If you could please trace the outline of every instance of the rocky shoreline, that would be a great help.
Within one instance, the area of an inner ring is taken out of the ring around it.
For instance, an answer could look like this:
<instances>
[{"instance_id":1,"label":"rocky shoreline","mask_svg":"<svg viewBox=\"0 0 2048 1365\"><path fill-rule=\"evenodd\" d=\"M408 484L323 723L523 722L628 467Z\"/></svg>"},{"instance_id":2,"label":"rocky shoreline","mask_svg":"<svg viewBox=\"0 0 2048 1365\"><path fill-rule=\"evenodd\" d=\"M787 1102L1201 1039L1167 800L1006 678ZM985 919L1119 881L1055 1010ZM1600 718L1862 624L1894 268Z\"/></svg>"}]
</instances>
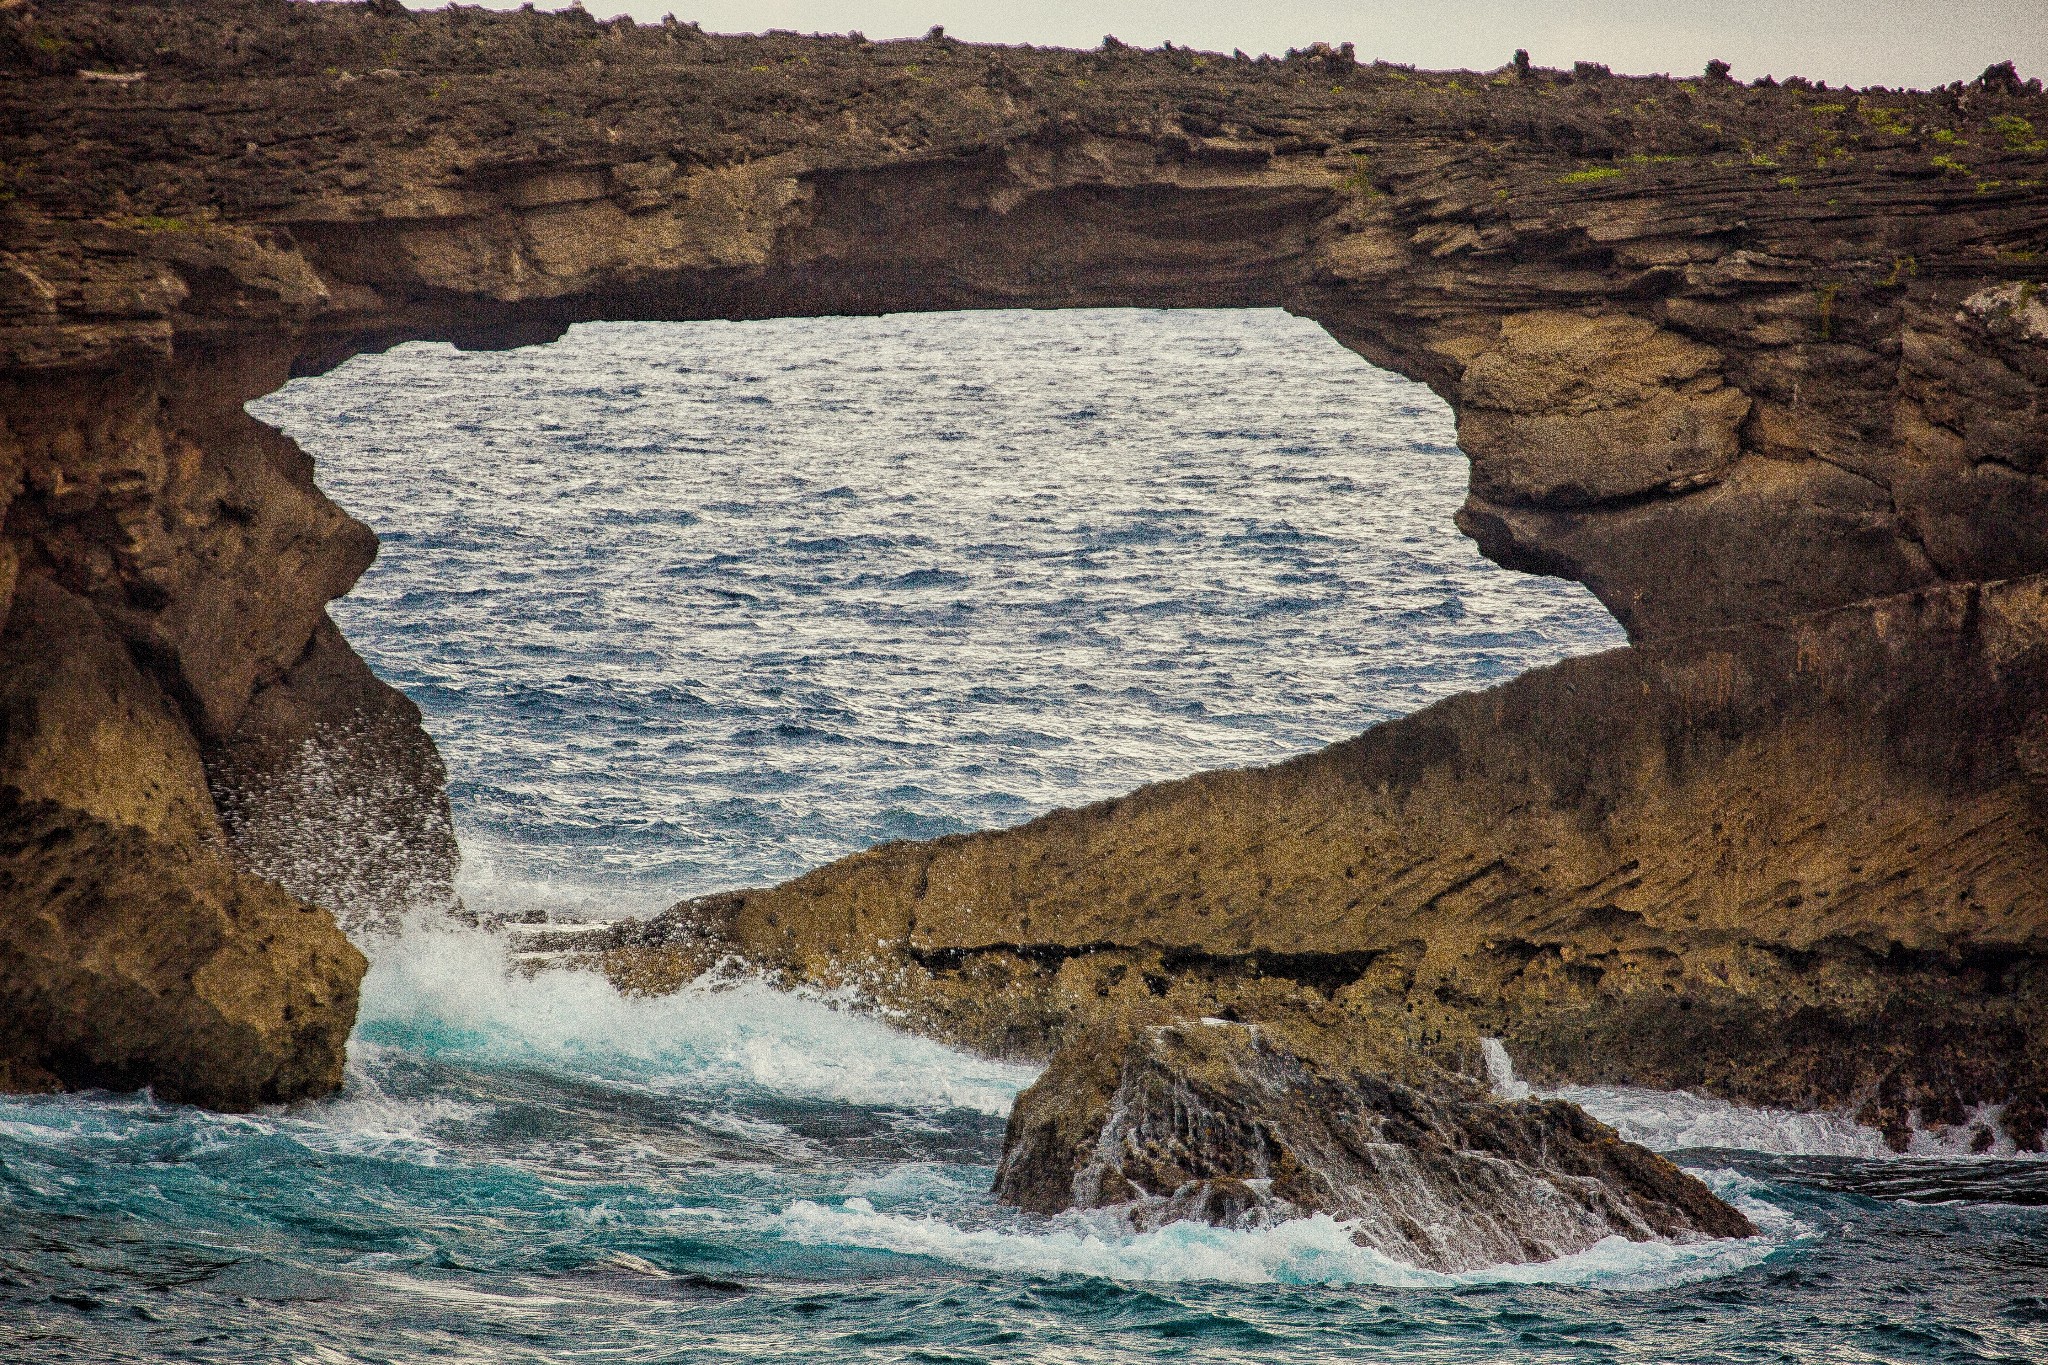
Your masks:
<instances>
[{"instance_id":1,"label":"rocky shoreline","mask_svg":"<svg viewBox=\"0 0 2048 1365\"><path fill-rule=\"evenodd\" d=\"M574 948L629 990L668 991L729 958L795 983L857 991L910 1027L994 1054L1048 1058L1105 1013L1257 1020L1331 1008L1413 1042L1500 1037L1539 1081L1694 1088L1746 1103L1854 1110L1902 1148L1913 1126L1951 1127L1992 1103L2021 1148L2041 1148L2048 1070L2037 1028L2048 871L2039 758L2048 657L2048 578L1943 589L1577 659L1438 705L1276 767L1205 774L1006 830L874 848L775 888L705 898Z\"/></svg>"},{"instance_id":2,"label":"rocky shoreline","mask_svg":"<svg viewBox=\"0 0 2048 1365\"><path fill-rule=\"evenodd\" d=\"M1459 524L1500 564L1586 583L1635 643L1457 699L1273 769L1205 774L1004 831L872 850L777 887L706 898L576 948L627 990L672 990L727 956L791 983L853 989L915 1029L994 1054L1058 1059L1117 1029L1130 1078L1180 1066L1259 1086L1431 1097L1412 1139L1474 1144L1478 1040L1498 1036L1540 1080L1630 1081L1792 1106L1851 1106L1889 1137L1991 1121L2031 1150L2048 1129L2048 1048L2039 1026L2048 900L2042 574L2048 573L2048 98L2006 66L1928 93L1556 71L1418 72L1317 45L1279 60L1121 46L1081 52L775 34L735 38L591 17L255 0L81 1L0 8L0 895L0 1085L127 1086L234 1108L333 1090L364 964L337 927L450 898L455 852L441 764L412 704L371 675L325 614L372 561L376 537L320 493L311 456L241 408L290 379L411 338L496 347L548 340L578 320L732 318L989 307L1278 306L1315 319L1364 358L1427 384L1455 410L1473 481ZM1522 1111L1580 1157L1529 1178L1556 1192L1597 1167L1607 1228L1687 1235L1733 1224L1565 1110ZM1244 1214L1247 1162L1191 1147L1129 1187ZM1294 1125L1283 1144L1358 1164L1351 1138ZM1083 1104L1054 1085L1025 1115Z\"/></svg>"}]
</instances>

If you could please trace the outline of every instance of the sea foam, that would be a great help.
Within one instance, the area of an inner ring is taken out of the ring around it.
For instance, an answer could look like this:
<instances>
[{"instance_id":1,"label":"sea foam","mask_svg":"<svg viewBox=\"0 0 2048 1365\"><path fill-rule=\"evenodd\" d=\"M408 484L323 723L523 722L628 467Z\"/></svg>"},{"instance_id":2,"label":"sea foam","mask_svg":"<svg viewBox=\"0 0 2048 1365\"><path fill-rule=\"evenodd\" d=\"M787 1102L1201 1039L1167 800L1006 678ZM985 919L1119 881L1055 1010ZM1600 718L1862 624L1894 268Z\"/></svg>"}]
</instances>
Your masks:
<instances>
[{"instance_id":1,"label":"sea foam","mask_svg":"<svg viewBox=\"0 0 2048 1365\"><path fill-rule=\"evenodd\" d=\"M938 1110L965 1109L1001 1118L1037 1073L1029 1067L975 1058L810 996L777 990L758 982L690 987L655 998L623 995L604 977L583 970L551 969L528 975L508 970L505 940L496 933L415 918L395 938L371 943L356 1042L393 1043L428 1054L557 1068L625 1083L668 1089L749 1086L776 1093L862 1106Z\"/></svg>"},{"instance_id":2,"label":"sea foam","mask_svg":"<svg viewBox=\"0 0 2048 1365\"><path fill-rule=\"evenodd\" d=\"M1727 1149L1782 1156L1833 1157L1880 1160L1896 1157L2010 1158L2016 1154L2011 1139L1999 1130L2001 1106L1982 1106L1963 1123L1938 1132L1915 1126L1906 1154L1892 1152L1880 1132L1842 1111L1799 1111L1739 1104L1693 1093L1618 1086L1570 1086L1539 1092L1517 1077L1510 1056L1499 1039L1482 1039L1482 1051L1494 1091L1506 1099L1525 1099L1534 1095L1571 1101L1612 1127L1624 1138L1660 1152L1700 1149ZM1993 1146L1980 1154L1970 1151L1971 1136L1981 1123L1998 1134Z\"/></svg>"},{"instance_id":3,"label":"sea foam","mask_svg":"<svg viewBox=\"0 0 2048 1365\"><path fill-rule=\"evenodd\" d=\"M833 1203L798 1200L779 1219L779 1234L800 1244L855 1248L922 1257L981 1270L1032 1275L1080 1275L1134 1282L1197 1282L1440 1287L1494 1284L1554 1284L1637 1290L1687 1283L1739 1271L1812 1234L1806 1227L1757 1195L1757 1184L1727 1172L1705 1172L1705 1179L1758 1224L1760 1237L1683 1243L1637 1243L1611 1236L1577 1254L1545 1262L1442 1274L1404 1264L1353 1242L1351 1226L1325 1215L1289 1220L1259 1229L1233 1229L1183 1221L1138 1234L1121 1227L1112 1214L1073 1213L1035 1224L1022 1220L1011 1226L962 1226L949 1218L879 1209L864 1196Z\"/></svg>"}]
</instances>

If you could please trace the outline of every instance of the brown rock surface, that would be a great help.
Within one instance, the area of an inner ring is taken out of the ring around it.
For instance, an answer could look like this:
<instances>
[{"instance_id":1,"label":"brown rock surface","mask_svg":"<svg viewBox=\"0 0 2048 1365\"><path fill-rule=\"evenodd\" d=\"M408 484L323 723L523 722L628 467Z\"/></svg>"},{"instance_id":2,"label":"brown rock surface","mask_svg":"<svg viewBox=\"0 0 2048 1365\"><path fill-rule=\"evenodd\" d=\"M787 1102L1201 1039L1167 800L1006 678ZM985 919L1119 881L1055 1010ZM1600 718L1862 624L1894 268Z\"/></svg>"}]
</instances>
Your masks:
<instances>
[{"instance_id":1,"label":"brown rock surface","mask_svg":"<svg viewBox=\"0 0 2048 1365\"><path fill-rule=\"evenodd\" d=\"M168 842L219 848L222 839L198 749L176 708L132 660L128 650L85 602L40 578L22 581L0 640L0 772L19 791L70 806L111 823L131 825Z\"/></svg>"},{"instance_id":2,"label":"brown rock surface","mask_svg":"<svg viewBox=\"0 0 2048 1365\"><path fill-rule=\"evenodd\" d=\"M86 601L35 575L20 580L0 643L0 1035L0 1089L154 1086L159 1097L237 1109L324 1093L338 1086L364 960L325 914L230 866L199 751L185 718Z\"/></svg>"},{"instance_id":3,"label":"brown rock surface","mask_svg":"<svg viewBox=\"0 0 2048 1365\"><path fill-rule=\"evenodd\" d=\"M79 1L0 14L0 144L10 241L0 291L0 369L111 374L132 394L173 368L216 422L187 425L214 457L254 439L233 430L232 405L284 378L414 336L490 345L546 339L577 319L731 317L1001 306L1278 305L1315 318L1367 359L1428 383L1457 410L1476 476L1464 523L1496 559L1586 581L1639 639L1781 616L1936 583L2048 570L2041 476L2048 363L2024 316L2048 267L2048 98L2000 77L1926 93L1524 71L1429 73L1310 50L1282 62L1113 47L1090 53L783 35L736 37L562 15L222 0ZM270 623L240 604L258 648L200 652L184 671L212 731L225 732L248 692L248 659L285 666L311 633L312 611ZM185 607L156 608L168 644L184 641ZM143 73L128 86L76 79L93 66Z\"/></svg>"},{"instance_id":4,"label":"brown rock surface","mask_svg":"<svg viewBox=\"0 0 2048 1365\"><path fill-rule=\"evenodd\" d=\"M0 1081L11 1088L152 1086L158 1098L236 1110L323 1094L339 1086L364 960L329 917L191 842L173 842L0 786Z\"/></svg>"},{"instance_id":5,"label":"brown rock surface","mask_svg":"<svg viewBox=\"0 0 2048 1365\"><path fill-rule=\"evenodd\" d=\"M1070 1042L1014 1107L994 1190L1001 1201L1044 1214L1071 1208L1116 1208L1141 1230L1184 1218L1248 1228L1323 1212L1353 1225L1352 1240L1398 1261L1444 1272L1555 1259L1616 1235L1640 1242L1751 1236L1755 1227L1697 1180L1562 1101L1498 1100L1482 1085L1406 1049L1359 1047L1355 1037L1309 1025L1255 1026L1215 1020L1094 1030Z\"/></svg>"}]
</instances>

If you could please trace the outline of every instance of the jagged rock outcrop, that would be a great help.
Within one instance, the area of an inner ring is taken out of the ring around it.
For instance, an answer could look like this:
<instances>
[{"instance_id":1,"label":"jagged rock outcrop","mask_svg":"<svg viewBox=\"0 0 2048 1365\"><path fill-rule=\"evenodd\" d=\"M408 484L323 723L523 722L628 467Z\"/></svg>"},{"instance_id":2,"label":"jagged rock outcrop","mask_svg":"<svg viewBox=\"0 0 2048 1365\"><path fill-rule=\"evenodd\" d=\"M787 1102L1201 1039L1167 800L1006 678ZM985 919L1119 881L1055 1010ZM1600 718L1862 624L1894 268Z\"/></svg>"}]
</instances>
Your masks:
<instances>
[{"instance_id":1,"label":"jagged rock outcrop","mask_svg":"<svg viewBox=\"0 0 2048 1365\"><path fill-rule=\"evenodd\" d=\"M238 1109L328 1092L339 1084L364 960L326 914L231 866L199 749L184 716L88 602L31 573L19 583L0 642L0 1087L154 1087L161 1097Z\"/></svg>"},{"instance_id":2,"label":"jagged rock outcrop","mask_svg":"<svg viewBox=\"0 0 2048 1365\"><path fill-rule=\"evenodd\" d=\"M995 1046L1044 1051L1072 993L1371 993L1428 1014L1490 1019L1537 1068L1580 1066L1761 1096L1863 1094L1890 1125L2004 1094L2021 1131L2039 1133L2034 980L2036 866L2020 718L2024 671L1960 649L1991 628L1959 604L2011 600L1966 585L2048 571L2043 278L2048 275L2048 99L2006 70L1927 94L1538 71L1419 73L1316 48L1277 62L1113 46L1087 53L772 35L739 39L585 16L256 0L29 1L0 11L0 597L60 591L105 628L69 638L27 622L17 652L75 680L124 651L183 744L159 743L182 798L23 791L125 829L192 815L176 846L199 857L211 840L187 759L196 751L235 855L348 916L446 894L451 844L437 763L412 711L362 670L324 613L371 560L375 538L318 492L308 455L240 410L244 401L361 352L420 337L491 346L546 340L577 320L699 318L1004 306L1281 306L1316 319L1365 358L1427 383L1456 410L1474 481L1460 524L1500 563L1586 582L1650 651L1572 666L1265 774L1220 774L978 843L883 851L777 893L748 893L691 914L802 979L901 972L928 1028ZM1687 638L1903 593L1907 603L1694 645ZM970 1003L969 980L1021 993L1007 1021ZM1953 694L1998 721L1982 739L1944 722ZM616 970L657 982L689 956L667 947ZM870 917L885 947L848 948Z\"/></svg>"},{"instance_id":3,"label":"jagged rock outcrop","mask_svg":"<svg viewBox=\"0 0 2048 1365\"><path fill-rule=\"evenodd\" d=\"M158 1098L238 1110L329 1093L340 1085L365 960L323 912L232 866L223 855L201 845L153 836L136 825L103 820L70 805L23 798L18 789L0 785L0 1085L13 1089L153 1087Z\"/></svg>"},{"instance_id":4,"label":"jagged rock outcrop","mask_svg":"<svg viewBox=\"0 0 2048 1365\"><path fill-rule=\"evenodd\" d=\"M2039 1147L2048 1113L2048 1040L2038 1027L2048 988L2048 576L2002 584L1949 588L1575 659L1435 706L1275 767L1203 774L994 832L884 845L773 888L692 901L595 949L622 984L655 991L681 983L730 952L797 980L858 989L913 1026L993 1052L1048 1056L1109 1011L1259 1019L1325 1003L1418 1044L1434 1036L1498 1035L1537 1079L1689 1087L1785 1107L1855 1106L1902 1143L1910 1121L1957 1124L1979 1103L2008 1102L2004 1121L2023 1145Z\"/></svg>"},{"instance_id":5,"label":"jagged rock outcrop","mask_svg":"<svg viewBox=\"0 0 2048 1365\"><path fill-rule=\"evenodd\" d=\"M1405 1048L1372 1048L1346 1030L1249 1025L1214 1019L1096 1029L1070 1042L1014 1107L994 1190L1001 1201L1047 1215L1071 1208L1117 1208L1140 1230L1183 1219L1250 1228L1322 1212L1352 1225L1353 1241L1401 1262L1443 1272L1555 1259L1616 1235L1638 1242L1754 1236L1750 1221L1667 1160L1629 1142L1566 1101L1499 1100L1481 1084Z\"/></svg>"}]
</instances>

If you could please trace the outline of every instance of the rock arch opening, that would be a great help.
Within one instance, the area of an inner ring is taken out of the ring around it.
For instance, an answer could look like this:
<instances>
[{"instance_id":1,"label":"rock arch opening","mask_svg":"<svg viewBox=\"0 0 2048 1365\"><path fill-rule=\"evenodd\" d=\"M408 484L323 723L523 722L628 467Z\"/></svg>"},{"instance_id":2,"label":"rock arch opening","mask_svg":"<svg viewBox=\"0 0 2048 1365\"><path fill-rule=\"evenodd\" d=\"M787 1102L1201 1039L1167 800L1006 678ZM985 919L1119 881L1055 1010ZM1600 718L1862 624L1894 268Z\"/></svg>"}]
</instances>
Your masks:
<instances>
[{"instance_id":1,"label":"rock arch opening","mask_svg":"<svg viewBox=\"0 0 2048 1365\"><path fill-rule=\"evenodd\" d=\"M293 385L251 407L318 456L326 491L384 538L381 562L333 613L358 650L425 707L473 867L472 908L505 911L533 896L603 914L659 908L680 896L782 879L878 842L998 826L1204 769L1274 762L1451 694L1622 640L1612 620L1580 586L1506 572L1482 560L1452 526L1467 474L1447 408L1426 389L1363 363L1311 323L1271 309L1003 311L723 324L589 324L548 345L489 353L408 345Z\"/></svg>"}]
</instances>

